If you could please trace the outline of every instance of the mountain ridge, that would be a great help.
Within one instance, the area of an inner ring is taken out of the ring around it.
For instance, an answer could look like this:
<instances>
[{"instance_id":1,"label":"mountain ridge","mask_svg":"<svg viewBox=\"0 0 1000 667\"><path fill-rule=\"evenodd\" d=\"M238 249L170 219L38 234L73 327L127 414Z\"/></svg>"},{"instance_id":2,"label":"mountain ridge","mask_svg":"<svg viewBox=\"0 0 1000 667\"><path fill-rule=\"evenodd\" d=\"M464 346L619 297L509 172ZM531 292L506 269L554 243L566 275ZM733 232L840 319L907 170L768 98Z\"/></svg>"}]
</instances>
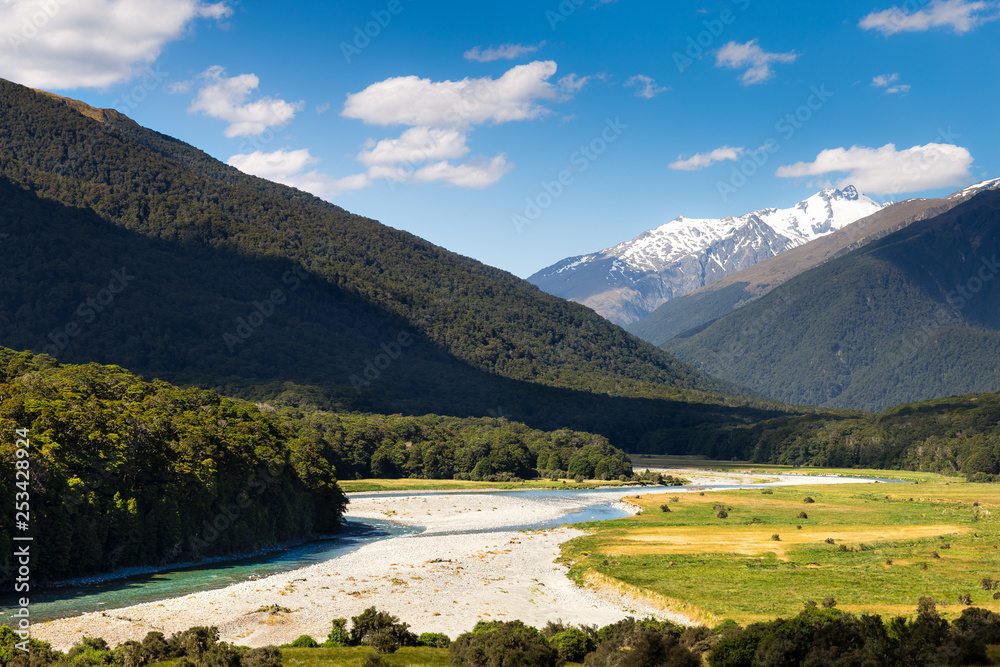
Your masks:
<instances>
[{"instance_id":1,"label":"mountain ridge","mask_svg":"<svg viewBox=\"0 0 1000 667\"><path fill-rule=\"evenodd\" d=\"M735 273L728 275L709 285L666 302L644 319L628 325L626 329L645 340L661 346L679 334L705 325L756 300L797 275L902 229L915 222L942 214L982 191L1000 187L1000 178L975 184L941 199L910 199L888 206L837 231Z\"/></svg>"},{"instance_id":2,"label":"mountain ridge","mask_svg":"<svg viewBox=\"0 0 1000 667\"><path fill-rule=\"evenodd\" d=\"M714 282L735 272L832 232L883 207L849 186L842 190L826 189L787 209L765 208L736 217L710 219L681 217L599 252L565 259L530 276L528 280L545 291L587 305L614 323L625 326L644 318L665 302Z\"/></svg>"}]
</instances>

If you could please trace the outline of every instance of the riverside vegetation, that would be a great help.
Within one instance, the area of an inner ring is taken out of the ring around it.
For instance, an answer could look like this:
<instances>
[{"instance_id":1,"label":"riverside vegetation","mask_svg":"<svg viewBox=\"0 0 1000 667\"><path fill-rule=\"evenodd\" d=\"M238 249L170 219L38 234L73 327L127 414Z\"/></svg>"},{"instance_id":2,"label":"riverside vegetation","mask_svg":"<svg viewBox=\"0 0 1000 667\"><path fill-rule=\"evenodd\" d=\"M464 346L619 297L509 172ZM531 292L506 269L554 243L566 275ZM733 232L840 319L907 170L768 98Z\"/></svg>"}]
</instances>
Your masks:
<instances>
[{"instance_id":1,"label":"riverside vegetation","mask_svg":"<svg viewBox=\"0 0 1000 667\"><path fill-rule=\"evenodd\" d=\"M142 642L130 641L113 648L100 638L85 638L64 654L39 641L31 639L29 653L14 648L20 638L6 626L0 627L0 667L47 667L51 665L79 665L83 667L141 667L152 664L171 664L175 667L278 667L283 664L379 667L410 665L454 665L458 667L550 667L581 663L589 667L700 667L706 660L710 667L776 667L781 665L902 667L989 664L988 646L1000 642L1000 615L978 608L966 608L953 623L940 617L931 598L921 598L915 618L897 616L884 621L879 615L856 615L839 610L831 597L821 607L811 602L793 617L743 627L729 620L712 628L701 626L683 628L666 621L628 619L600 628L593 626L568 627L553 621L540 630L516 621L482 621L452 642L447 636L428 633L418 636L396 617L371 607L352 619L350 631L346 619L335 619L324 644L305 634L287 646L250 649L220 642L217 628L196 627L167 638L160 632L149 632Z\"/></svg>"}]
</instances>

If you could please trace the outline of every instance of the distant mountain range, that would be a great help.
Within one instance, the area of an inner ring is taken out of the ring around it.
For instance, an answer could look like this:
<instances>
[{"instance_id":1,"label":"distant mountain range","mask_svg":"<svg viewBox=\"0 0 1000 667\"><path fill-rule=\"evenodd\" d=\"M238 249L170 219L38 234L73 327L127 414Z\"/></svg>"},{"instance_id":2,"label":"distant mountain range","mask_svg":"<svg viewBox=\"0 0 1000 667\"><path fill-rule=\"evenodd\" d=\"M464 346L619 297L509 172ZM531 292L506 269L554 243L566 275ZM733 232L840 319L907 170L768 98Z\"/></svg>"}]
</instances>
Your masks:
<instances>
[{"instance_id":1,"label":"distant mountain range","mask_svg":"<svg viewBox=\"0 0 1000 667\"><path fill-rule=\"evenodd\" d=\"M950 210L909 224L902 229L795 276L752 303L665 342L664 348L711 374L747 386L781 401L827 407L879 410L892 405L940 397L1000 390L1000 180L977 184L943 200L912 202L911 214L924 207L926 213L944 206ZM751 289L752 282L735 275L733 283L715 294ZM885 212L908 210L899 205Z\"/></svg>"},{"instance_id":2,"label":"distant mountain range","mask_svg":"<svg viewBox=\"0 0 1000 667\"><path fill-rule=\"evenodd\" d=\"M683 332L702 326L756 300L797 275L919 221L944 213L982 191L1000 188L1000 178L973 185L942 199L914 199L890 205L839 230L720 279L704 287L666 302L648 316L625 327L629 331L657 345L661 345Z\"/></svg>"},{"instance_id":3,"label":"distant mountain range","mask_svg":"<svg viewBox=\"0 0 1000 667\"><path fill-rule=\"evenodd\" d=\"M528 280L546 292L589 306L608 320L623 326L642 319L663 304L765 260L829 234L880 210L882 206L849 186L841 190L824 190L788 209L767 208L740 216L720 219L678 218L631 240L593 254L567 258L530 276Z\"/></svg>"}]
</instances>

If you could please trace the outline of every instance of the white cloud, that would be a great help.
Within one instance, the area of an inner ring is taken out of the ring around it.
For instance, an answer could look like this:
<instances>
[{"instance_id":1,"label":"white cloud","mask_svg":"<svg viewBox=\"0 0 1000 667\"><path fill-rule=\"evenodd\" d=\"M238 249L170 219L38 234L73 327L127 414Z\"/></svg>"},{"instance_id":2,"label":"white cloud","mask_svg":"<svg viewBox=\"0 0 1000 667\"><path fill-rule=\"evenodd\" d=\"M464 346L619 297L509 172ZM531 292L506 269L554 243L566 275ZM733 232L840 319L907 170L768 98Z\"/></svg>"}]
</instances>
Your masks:
<instances>
[{"instance_id":1,"label":"white cloud","mask_svg":"<svg viewBox=\"0 0 1000 667\"><path fill-rule=\"evenodd\" d=\"M723 161L736 161L744 154L745 149L741 147L734 147L724 146L705 153L696 154L689 158L685 159L679 159L668 166L671 170L691 171L696 171L704 169L715 163Z\"/></svg>"},{"instance_id":2,"label":"white cloud","mask_svg":"<svg viewBox=\"0 0 1000 667\"><path fill-rule=\"evenodd\" d=\"M294 117L295 113L302 108L303 103L291 104L283 100L268 97L252 102L248 102L249 95L260 86L258 77L252 74L244 74L233 77L226 77L224 68L214 65L198 77L208 82L202 86L188 110L190 112L201 112L207 115L231 123L225 131L226 137L246 136L259 134L269 127L279 127L287 125Z\"/></svg>"},{"instance_id":3,"label":"white cloud","mask_svg":"<svg viewBox=\"0 0 1000 667\"><path fill-rule=\"evenodd\" d=\"M558 88L562 95L562 99L567 99L584 88L588 84L592 77L588 76L580 77L573 73L559 79L558 84Z\"/></svg>"},{"instance_id":4,"label":"white cloud","mask_svg":"<svg viewBox=\"0 0 1000 667\"><path fill-rule=\"evenodd\" d=\"M866 30L877 30L886 35L891 35L901 32L920 32L938 28L951 28L956 34L963 34L986 22L997 19L1000 3L994 2L959 0L932 0L927 6L911 13L904 8L897 7L869 14L860 21L859 26Z\"/></svg>"},{"instance_id":5,"label":"white cloud","mask_svg":"<svg viewBox=\"0 0 1000 667\"><path fill-rule=\"evenodd\" d=\"M893 143L877 148L858 147L827 149L818 154L813 162L802 162L777 168L776 175L785 178L797 178L839 173L848 174L832 183L837 188L853 185L862 191L874 194L901 194L964 184L973 181L970 170L974 158L966 148L950 144L931 143L898 151Z\"/></svg>"},{"instance_id":6,"label":"white cloud","mask_svg":"<svg viewBox=\"0 0 1000 667\"><path fill-rule=\"evenodd\" d=\"M885 88L886 94L904 94L908 93L911 87L909 84L902 84L898 83L899 77L899 73L894 73L890 75L879 75L873 78L870 86L878 88Z\"/></svg>"},{"instance_id":7,"label":"white cloud","mask_svg":"<svg viewBox=\"0 0 1000 667\"><path fill-rule=\"evenodd\" d=\"M627 87L639 87L636 93L636 97L642 97L647 99L651 99L657 95L670 89L658 86L653 78L645 75L634 75L627 80L624 85Z\"/></svg>"},{"instance_id":8,"label":"white cloud","mask_svg":"<svg viewBox=\"0 0 1000 667\"><path fill-rule=\"evenodd\" d=\"M28 86L51 89L104 88L135 77L157 58L165 45L183 36L195 20L200 18L219 19L230 15L233 11L224 3L206 4L197 0L52 0L45 4L34 0L4 0L0 8L0 70L6 78Z\"/></svg>"},{"instance_id":9,"label":"white cloud","mask_svg":"<svg viewBox=\"0 0 1000 667\"><path fill-rule=\"evenodd\" d=\"M506 160L505 154L500 154L491 159L475 159L460 165L453 165L445 161L434 163L419 169L412 174L412 181L419 183L428 183L438 181L451 185L466 188L484 188L494 184L514 166Z\"/></svg>"},{"instance_id":10,"label":"white cloud","mask_svg":"<svg viewBox=\"0 0 1000 667\"><path fill-rule=\"evenodd\" d=\"M464 133L452 128L438 128L417 127L406 130L398 139L385 139L376 143L370 139L366 148L357 157L358 161L367 166L404 164L413 164L428 161L454 159L466 155L469 151Z\"/></svg>"},{"instance_id":11,"label":"white cloud","mask_svg":"<svg viewBox=\"0 0 1000 667\"><path fill-rule=\"evenodd\" d=\"M551 112L537 101L557 99L559 90L547 81L556 73L556 63L551 61L535 61L509 70L498 79L484 78L437 82L412 76L392 78L371 85L360 92L348 95L342 115L376 125L400 125L434 127L465 127L486 122L499 123L535 119Z\"/></svg>"},{"instance_id":12,"label":"white cloud","mask_svg":"<svg viewBox=\"0 0 1000 667\"><path fill-rule=\"evenodd\" d=\"M534 53L547 43L543 41L536 45L510 44L505 44L495 47L490 47L482 50L477 46L465 52L464 57L467 60L479 62L489 62L502 59L516 59Z\"/></svg>"},{"instance_id":13,"label":"white cloud","mask_svg":"<svg viewBox=\"0 0 1000 667\"><path fill-rule=\"evenodd\" d=\"M754 39L743 44L731 41L725 45L716 52L716 67L724 67L732 69L743 69L747 70L740 76L741 83L746 86L765 82L773 77L772 63L792 63L799 57L795 52L783 53L768 53L759 46L758 40Z\"/></svg>"},{"instance_id":14,"label":"white cloud","mask_svg":"<svg viewBox=\"0 0 1000 667\"><path fill-rule=\"evenodd\" d=\"M367 173L363 173L339 179L332 177L317 170L305 170L319 163L319 159L311 155L308 149L286 151L282 150L267 153L259 151L231 156L227 163L245 173L288 185L326 199L331 199L346 192L363 188L371 185L371 180Z\"/></svg>"}]
</instances>

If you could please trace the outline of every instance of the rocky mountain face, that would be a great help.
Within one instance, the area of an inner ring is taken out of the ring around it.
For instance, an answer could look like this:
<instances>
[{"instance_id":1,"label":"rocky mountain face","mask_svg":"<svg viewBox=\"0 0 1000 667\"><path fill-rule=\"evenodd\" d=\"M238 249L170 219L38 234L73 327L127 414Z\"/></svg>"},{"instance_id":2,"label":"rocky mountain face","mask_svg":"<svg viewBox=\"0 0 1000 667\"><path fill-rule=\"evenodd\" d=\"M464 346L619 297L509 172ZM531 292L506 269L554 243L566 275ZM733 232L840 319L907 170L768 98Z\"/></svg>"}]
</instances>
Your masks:
<instances>
[{"instance_id":1,"label":"rocky mountain face","mask_svg":"<svg viewBox=\"0 0 1000 667\"><path fill-rule=\"evenodd\" d=\"M596 253L565 259L532 275L528 280L548 293L587 305L607 319L623 326L641 319L669 300L696 290L722 278L840 229L880 210L882 206L849 186L842 190L824 190L788 209L768 208L737 217L719 219L679 218L630 240Z\"/></svg>"}]
</instances>

